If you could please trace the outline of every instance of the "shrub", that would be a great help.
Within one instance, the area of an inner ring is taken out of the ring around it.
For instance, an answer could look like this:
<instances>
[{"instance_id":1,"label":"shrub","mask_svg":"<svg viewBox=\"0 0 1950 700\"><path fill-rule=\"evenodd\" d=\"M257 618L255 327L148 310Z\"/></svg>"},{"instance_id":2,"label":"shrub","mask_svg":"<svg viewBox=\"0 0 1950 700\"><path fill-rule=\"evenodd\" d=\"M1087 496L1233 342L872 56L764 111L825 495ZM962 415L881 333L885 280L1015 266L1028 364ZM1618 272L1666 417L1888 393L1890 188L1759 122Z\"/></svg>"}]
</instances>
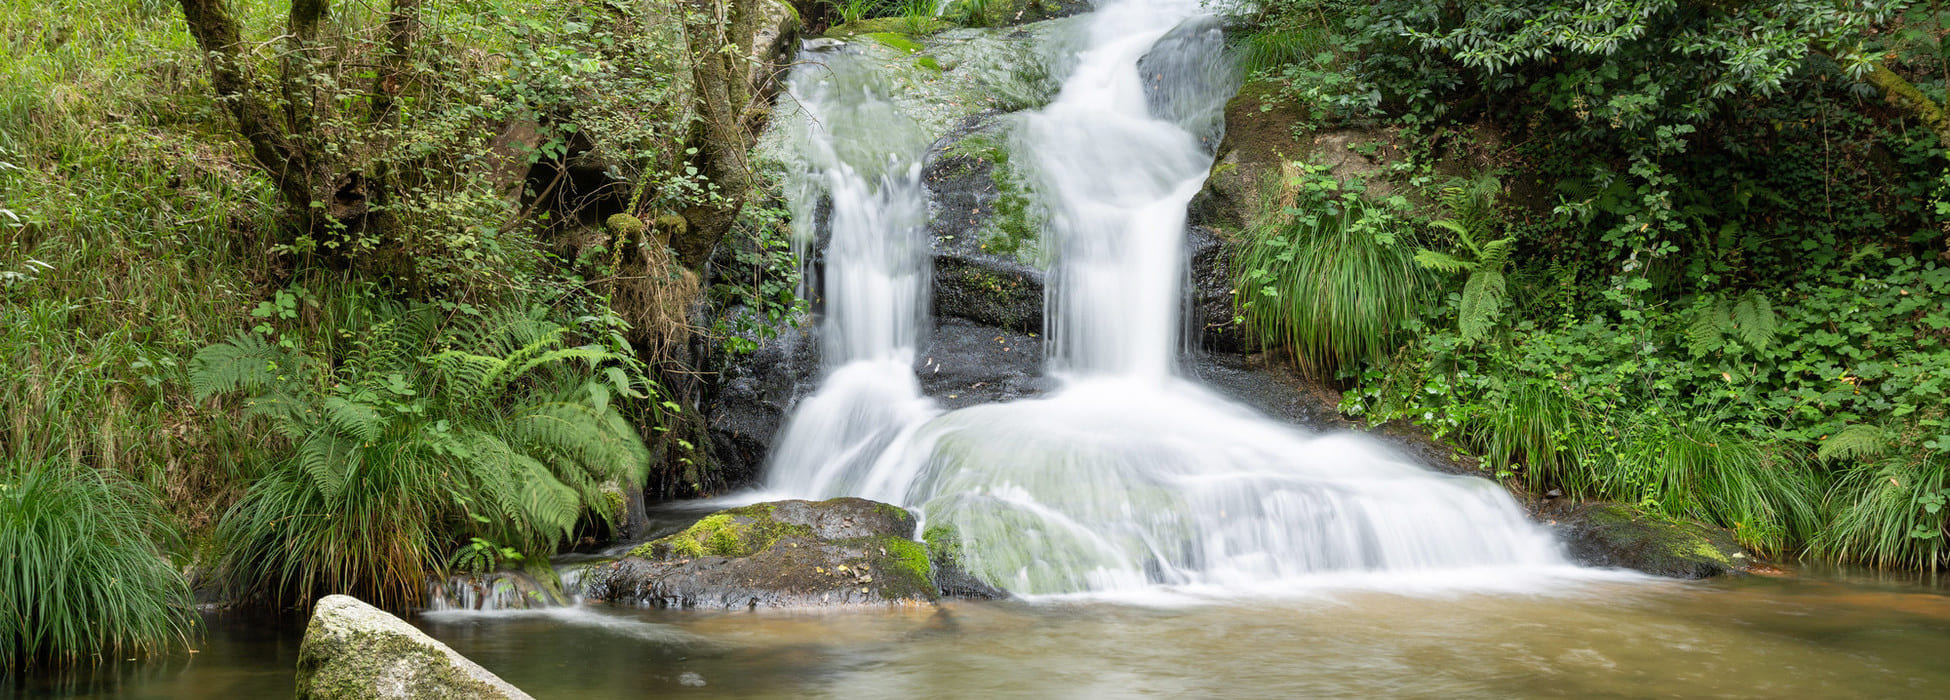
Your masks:
<instances>
[{"instance_id":1,"label":"shrub","mask_svg":"<svg viewBox=\"0 0 1950 700\"><path fill-rule=\"evenodd\" d=\"M545 320L539 312L476 314L459 305L418 305L379 313L338 369L324 374L310 358L253 335L203 349L191 362L191 383L200 397L246 391L251 415L263 418L293 443L293 452L253 485L219 524L224 576L237 591L306 602L328 593L351 593L395 610L418 603L426 577L441 572L450 552L477 537L531 555L547 556L589 510L600 520L612 517L600 488L607 482L642 483L649 453L612 398L648 398L653 389L636 361L600 345L567 346L570 327Z\"/></svg>"},{"instance_id":2,"label":"shrub","mask_svg":"<svg viewBox=\"0 0 1950 700\"><path fill-rule=\"evenodd\" d=\"M1413 259L1414 246L1404 236L1407 230L1395 210L1408 206L1397 198L1393 207L1365 199L1356 192L1342 190L1338 182L1317 167L1309 166L1291 183L1298 188L1292 207L1268 206L1265 210L1281 212L1249 228L1236 262L1239 309L1251 332L1269 346L1287 346L1303 369L1320 374L1353 369L1361 362L1380 363L1394 347L1398 331L1422 310L1427 276Z\"/></svg>"},{"instance_id":3,"label":"shrub","mask_svg":"<svg viewBox=\"0 0 1950 700\"><path fill-rule=\"evenodd\" d=\"M152 653L186 642L194 626L188 586L150 538L171 536L151 494L118 476L58 459L31 465L0 461L0 646L4 646L4 668L44 661L67 662L133 653Z\"/></svg>"}]
</instances>

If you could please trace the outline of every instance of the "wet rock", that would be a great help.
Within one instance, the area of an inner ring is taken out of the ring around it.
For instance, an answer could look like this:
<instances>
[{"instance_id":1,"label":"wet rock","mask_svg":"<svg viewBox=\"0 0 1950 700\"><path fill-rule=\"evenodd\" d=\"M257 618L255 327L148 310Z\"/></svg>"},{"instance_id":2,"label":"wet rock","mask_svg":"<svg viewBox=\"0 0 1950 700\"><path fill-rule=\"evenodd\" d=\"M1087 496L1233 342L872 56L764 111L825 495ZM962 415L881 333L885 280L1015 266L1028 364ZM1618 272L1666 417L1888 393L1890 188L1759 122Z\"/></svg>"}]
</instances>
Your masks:
<instances>
[{"instance_id":1,"label":"wet rock","mask_svg":"<svg viewBox=\"0 0 1950 700\"><path fill-rule=\"evenodd\" d=\"M1251 345L1242 325L1235 322L1232 262L1234 253L1231 244L1209 228L1194 226L1187 231L1186 258L1189 264L1186 319L1188 333L1205 352L1246 353Z\"/></svg>"},{"instance_id":2,"label":"wet rock","mask_svg":"<svg viewBox=\"0 0 1950 700\"><path fill-rule=\"evenodd\" d=\"M930 196L929 232L933 253L932 308L936 316L950 316L1024 332L1042 331L1045 274L1035 263L1041 258L1046 215L1026 190L1030 186L1011 161L1010 121L995 114L969 116L930 148L921 176Z\"/></svg>"},{"instance_id":3,"label":"wet rock","mask_svg":"<svg viewBox=\"0 0 1950 700\"><path fill-rule=\"evenodd\" d=\"M1225 130L1225 103L1238 88L1238 70L1226 49L1224 33L1218 17L1203 15L1186 20L1160 38L1137 63L1151 114L1159 119L1176 123L1195 136L1208 151L1218 149Z\"/></svg>"},{"instance_id":4,"label":"wet rock","mask_svg":"<svg viewBox=\"0 0 1950 700\"><path fill-rule=\"evenodd\" d=\"M991 600L1007 599L1012 596L1006 591L992 586L967 571L963 565L960 551L961 539L953 527L936 525L929 528L923 535L923 540L927 545L937 587L943 597Z\"/></svg>"},{"instance_id":5,"label":"wet rock","mask_svg":"<svg viewBox=\"0 0 1950 700\"><path fill-rule=\"evenodd\" d=\"M913 516L899 507L856 498L842 498L819 502L781 501L725 510L709 515L683 531L642 545L614 563L593 568L584 574L586 597L662 607L732 609L811 607L864 604L914 604L930 602L939 597L925 545L910 539L916 526Z\"/></svg>"},{"instance_id":6,"label":"wet rock","mask_svg":"<svg viewBox=\"0 0 1950 700\"><path fill-rule=\"evenodd\" d=\"M1297 136L1293 125L1316 123L1289 100L1280 99L1267 85L1248 85L1226 103L1223 114L1224 131L1205 185L1192 201L1189 212L1192 223L1211 227L1226 235L1237 234L1265 216L1296 203L1292 179L1302 172L1293 165L1297 162L1326 167L1326 174L1348 183L1364 183L1368 197L1383 197L1395 192L1385 176L1389 166L1405 156L1395 139L1397 131L1339 126Z\"/></svg>"},{"instance_id":7,"label":"wet rock","mask_svg":"<svg viewBox=\"0 0 1950 700\"><path fill-rule=\"evenodd\" d=\"M531 697L402 620L349 596L331 595L318 601L299 650L296 695L301 700L336 700L466 698L499 698L526 699Z\"/></svg>"},{"instance_id":8,"label":"wet rock","mask_svg":"<svg viewBox=\"0 0 1950 700\"><path fill-rule=\"evenodd\" d=\"M1727 531L1695 522L1674 520L1617 503L1593 503L1566 507L1542 513L1576 562L1587 566L1625 568L1661 576L1685 579L1697 579L1742 573L1754 562Z\"/></svg>"},{"instance_id":9,"label":"wet rock","mask_svg":"<svg viewBox=\"0 0 1950 700\"><path fill-rule=\"evenodd\" d=\"M796 401L813 390L820 369L819 346L814 322L806 317L777 325L742 308L730 310L725 325L749 352L721 346L709 359L704 409L710 440L710 457L728 485L751 484L761 474L770 446Z\"/></svg>"},{"instance_id":10,"label":"wet rock","mask_svg":"<svg viewBox=\"0 0 1950 700\"><path fill-rule=\"evenodd\" d=\"M918 356L914 369L924 393L949 410L980 404L1014 400L1042 394L1053 386L1053 381L1043 376L1043 352L1041 340L1037 336L1008 329L982 325L955 318L944 318L937 321L928 341Z\"/></svg>"},{"instance_id":11,"label":"wet rock","mask_svg":"<svg viewBox=\"0 0 1950 700\"><path fill-rule=\"evenodd\" d=\"M968 0L955 0L947 5L945 16L964 17L970 27L1000 27L1013 26L1055 18L1066 17L1088 12L1094 7L1089 0L985 0L973 3Z\"/></svg>"}]
</instances>

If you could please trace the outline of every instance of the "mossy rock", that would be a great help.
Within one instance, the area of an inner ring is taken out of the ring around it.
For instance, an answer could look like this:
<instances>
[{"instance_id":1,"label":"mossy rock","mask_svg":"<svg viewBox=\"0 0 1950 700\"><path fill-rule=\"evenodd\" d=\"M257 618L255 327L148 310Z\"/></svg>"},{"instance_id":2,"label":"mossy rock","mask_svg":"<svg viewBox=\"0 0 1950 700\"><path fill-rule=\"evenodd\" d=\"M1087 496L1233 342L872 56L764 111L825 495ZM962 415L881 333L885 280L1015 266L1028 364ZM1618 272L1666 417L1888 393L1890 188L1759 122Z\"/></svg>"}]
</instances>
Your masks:
<instances>
[{"instance_id":1,"label":"mossy rock","mask_svg":"<svg viewBox=\"0 0 1950 700\"><path fill-rule=\"evenodd\" d=\"M527 699L531 697L406 622L349 596L331 595L318 601L299 650L295 696L301 700L364 700L372 698L426 699L493 698Z\"/></svg>"},{"instance_id":2,"label":"mossy rock","mask_svg":"<svg viewBox=\"0 0 1950 700\"><path fill-rule=\"evenodd\" d=\"M842 498L819 502L780 501L724 510L708 515L685 530L635 548L625 558L588 573L587 595L595 598L663 607L732 609L766 607L808 607L857 604L915 604L933 602L939 595L926 547L910 538L915 528L914 516L897 506L854 498Z\"/></svg>"},{"instance_id":3,"label":"mossy rock","mask_svg":"<svg viewBox=\"0 0 1950 700\"><path fill-rule=\"evenodd\" d=\"M1574 560L1583 565L1630 569L1661 576L1686 579L1698 579L1743 573L1754 561L1726 530L1694 522L1676 520L1615 502L1580 505L1554 518L1554 525Z\"/></svg>"},{"instance_id":4,"label":"mossy rock","mask_svg":"<svg viewBox=\"0 0 1950 700\"><path fill-rule=\"evenodd\" d=\"M912 21L905 17L882 17L860 20L833 26L823 33L824 37L841 39L865 36L881 41L877 35L895 35L912 44L912 37L927 36L956 27L953 23L939 19ZM889 43L892 47L910 51L918 50L918 45L913 49L908 49Z\"/></svg>"},{"instance_id":5,"label":"mossy rock","mask_svg":"<svg viewBox=\"0 0 1950 700\"><path fill-rule=\"evenodd\" d=\"M952 0L943 14L962 18L971 27L1001 27L1014 26L1087 12L1092 8L1092 3L1081 0Z\"/></svg>"}]
</instances>

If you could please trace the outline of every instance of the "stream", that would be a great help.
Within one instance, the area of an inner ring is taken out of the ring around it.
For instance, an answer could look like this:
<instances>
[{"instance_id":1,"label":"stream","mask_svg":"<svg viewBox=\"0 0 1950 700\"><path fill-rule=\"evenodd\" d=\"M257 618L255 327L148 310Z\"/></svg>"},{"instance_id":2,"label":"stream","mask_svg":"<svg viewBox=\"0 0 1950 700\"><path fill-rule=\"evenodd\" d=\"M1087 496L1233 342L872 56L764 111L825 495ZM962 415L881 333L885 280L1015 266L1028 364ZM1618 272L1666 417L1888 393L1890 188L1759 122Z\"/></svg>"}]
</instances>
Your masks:
<instances>
[{"instance_id":1,"label":"stream","mask_svg":"<svg viewBox=\"0 0 1950 700\"><path fill-rule=\"evenodd\" d=\"M432 635L538 698L741 697L745 698L1238 697L1882 697L1938 695L1950 678L1941 652L1950 647L1950 599L1941 588L1854 571L1816 570L1789 577L1688 582L1636 580L1472 593L1440 592L1408 580L1252 598L1191 593L1120 600L1057 598L1001 603L952 602L933 608L750 614L584 606L537 611L428 613L412 620ZM199 654L149 663L113 663L61 677L19 679L1 687L33 698L289 698L302 623L213 618Z\"/></svg>"},{"instance_id":2,"label":"stream","mask_svg":"<svg viewBox=\"0 0 1950 700\"><path fill-rule=\"evenodd\" d=\"M1004 602L948 601L939 606L754 613L642 609L583 602L535 610L429 610L410 621L538 698L713 697L925 697L1768 696L1878 697L1940 693L1950 682L1950 596L1934 582L1819 567L1782 575L1684 583L1580 566L1494 482L1436 473L1361 435L1312 433L1265 417L1204 387L1185 371L1186 209L1211 167L1215 117L1231 94L1217 27L1196 0L1105 0L1094 13L1015 32L960 30L926 42L962 72L1010 42L1047 72L1051 89L1017 110L949 110L950 99L916 95L900 76L944 73L870 40L809 47L790 77L767 157L783 175L802 253L824 252L816 274L823 372L776 439L762 488L732 500L858 496L904 505L957 542L967 571L1022 597ZM989 118L1035 199L1041 237L1025 257L1046 262L1045 392L1027 398L952 408L925 394L919 374L931 324L931 205L921 173L954 123ZM34 697L164 698L289 696L302 622L209 616L197 654L10 679L0 691ZM1010 86L995 83L968 94L1004 95Z\"/></svg>"}]
</instances>

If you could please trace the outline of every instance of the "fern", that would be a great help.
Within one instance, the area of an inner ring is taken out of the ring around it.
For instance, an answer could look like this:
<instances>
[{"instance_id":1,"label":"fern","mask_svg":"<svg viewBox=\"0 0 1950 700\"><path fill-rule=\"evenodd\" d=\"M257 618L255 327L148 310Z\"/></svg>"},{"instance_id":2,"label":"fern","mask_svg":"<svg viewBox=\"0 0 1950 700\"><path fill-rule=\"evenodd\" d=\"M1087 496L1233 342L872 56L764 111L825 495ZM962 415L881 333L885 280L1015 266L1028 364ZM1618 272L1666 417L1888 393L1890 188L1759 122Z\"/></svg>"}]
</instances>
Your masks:
<instances>
[{"instance_id":1,"label":"fern","mask_svg":"<svg viewBox=\"0 0 1950 700\"><path fill-rule=\"evenodd\" d=\"M1492 224L1494 200L1502 185L1493 177L1483 176L1445 188L1443 200L1452 216L1430 222L1434 227L1451 233L1468 257L1423 248L1417 251L1413 260L1423 268L1446 273L1468 272L1458 309L1458 327L1463 343L1473 343L1488 337L1501 313L1506 296L1506 283L1503 271L1514 248L1515 238L1508 236L1488 241L1484 230Z\"/></svg>"},{"instance_id":2,"label":"fern","mask_svg":"<svg viewBox=\"0 0 1950 700\"><path fill-rule=\"evenodd\" d=\"M1818 458L1824 462L1843 460L1868 461L1883 454L1887 447L1887 436L1883 429L1874 425L1859 424L1849 426L1823 440L1817 452Z\"/></svg>"},{"instance_id":3,"label":"fern","mask_svg":"<svg viewBox=\"0 0 1950 700\"><path fill-rule=\"evenodd\" d=\"M295 449L225 515L218 537L225 547L224 574L241 589L305 601L328 592L352 592L393 608L416 604L425 578L451 559L446 552L477 537L545 557L587 515L606 521L610 513L599 490L605 483L640 483L648 469L648 451L613 397L654 398L654 388L635 359L600 346L564 347L574 329L544 320L535 311L488 314L448 323L435 307L422 305L379 313L325 383L294 371L305 359L257 339L242 337L198 352L194 381L201 396L248 391L252 409L274 419Z\"/></svg>"},{"instance_id":4,"label":"fern","mask_svg":"<svg viewBox=\"0 0 1950 700\"><path fill-rule=\"evenodd\" d=\"M1756 292L1747 292L1732 310L1733 328L1738 338L1749 346L1758 350L1765 350L1772 342L1778 330L1778 322L1770 302L1762 295Z\"/></svg>"}]
</instances>

